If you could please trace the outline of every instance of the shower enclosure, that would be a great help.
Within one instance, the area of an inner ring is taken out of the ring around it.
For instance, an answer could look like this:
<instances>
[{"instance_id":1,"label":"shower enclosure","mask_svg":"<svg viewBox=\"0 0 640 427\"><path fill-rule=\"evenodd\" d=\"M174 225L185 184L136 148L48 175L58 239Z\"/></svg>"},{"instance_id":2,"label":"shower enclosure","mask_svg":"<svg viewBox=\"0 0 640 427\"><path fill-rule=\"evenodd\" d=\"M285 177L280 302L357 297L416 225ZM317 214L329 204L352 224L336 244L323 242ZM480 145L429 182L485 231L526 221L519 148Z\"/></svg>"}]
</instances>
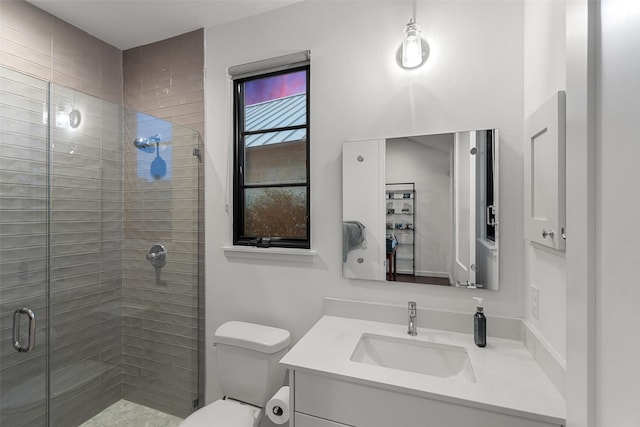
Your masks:
<instances>
[{"instance_id":1,"label":"shower enclosure","mask_svg":"<svg viewBox=\"0 0 640 427\"><path fill-rule=\"evenodd\" d=\"M0 426L77 426L122 398L183 418L198 405L202 338L201 324L202 188L201 139L197 132L52 83L0 67ZM165 248L164 263L157 260L156 244ZM144 150L139 146L142 140L149 142Z\"/></svg>"}]
</instances>

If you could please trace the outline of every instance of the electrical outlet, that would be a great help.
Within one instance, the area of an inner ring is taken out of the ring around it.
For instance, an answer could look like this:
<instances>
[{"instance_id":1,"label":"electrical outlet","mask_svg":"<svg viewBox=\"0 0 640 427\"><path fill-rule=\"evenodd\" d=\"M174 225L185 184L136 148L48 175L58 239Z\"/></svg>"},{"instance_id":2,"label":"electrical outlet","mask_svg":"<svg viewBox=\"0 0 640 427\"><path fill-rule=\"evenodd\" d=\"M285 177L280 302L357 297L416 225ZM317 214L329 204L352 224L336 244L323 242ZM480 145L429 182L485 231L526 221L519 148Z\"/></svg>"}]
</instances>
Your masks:
<instances>
[{"instance_id":1,"label":"electrical outlet","mask_svg":"<svg viewBox=\"0 0 640 427\"><path fill-rule=\"evenodd\" d=\"M539 288L532 284L531 289L531 314L534 318L539 319Z\"/></svg>"}]
</instances>

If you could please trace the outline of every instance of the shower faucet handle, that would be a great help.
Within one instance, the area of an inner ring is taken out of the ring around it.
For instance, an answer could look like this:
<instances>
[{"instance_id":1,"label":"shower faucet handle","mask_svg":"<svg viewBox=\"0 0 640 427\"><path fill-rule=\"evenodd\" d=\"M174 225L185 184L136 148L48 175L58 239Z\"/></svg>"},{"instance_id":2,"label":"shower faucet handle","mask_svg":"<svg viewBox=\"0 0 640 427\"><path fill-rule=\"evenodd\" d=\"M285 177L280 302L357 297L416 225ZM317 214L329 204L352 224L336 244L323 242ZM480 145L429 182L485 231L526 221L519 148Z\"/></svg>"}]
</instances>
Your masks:
<instances>
[{"instance_id":1,"label":"shower faucet handle","mask_svg":"<svg viewBox=\"0 0 640 427\"><path fill-rule=\"evenodd\" d=\"M167 252L165 247L161 244L155 244L150 248L149 252L146 256L146 259L151 262L152 265L157 269L164 267L166 265L167 257Z\"/></svg>"},{"instance_id":2,"label":"shower faucet handle","mask_svg":"<svg viewBox=\"0 0 640 427\"><path fill-rule=\"evenodd\" d=\"M165 254L163 253L157 252L159 253L150 253L146 255L146 258L147 260L152 262L152 263L160 261L164 259L165 258Z\"/></svg>"}]
</instances>

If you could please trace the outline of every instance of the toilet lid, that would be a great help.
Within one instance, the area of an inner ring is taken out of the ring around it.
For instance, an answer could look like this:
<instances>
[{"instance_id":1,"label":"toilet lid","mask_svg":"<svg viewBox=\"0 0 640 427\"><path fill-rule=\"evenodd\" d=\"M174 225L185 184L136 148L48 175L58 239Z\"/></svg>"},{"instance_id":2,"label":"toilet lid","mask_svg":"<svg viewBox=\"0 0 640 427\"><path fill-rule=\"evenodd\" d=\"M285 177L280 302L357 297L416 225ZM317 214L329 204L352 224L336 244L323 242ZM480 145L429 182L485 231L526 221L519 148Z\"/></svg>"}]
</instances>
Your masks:
<instances>
[{"instance_id":1,"label":"toilet lid","mask_svg":"<svg viewBox=\"0 0 640 427\"><path fill-rule=\"evenodd\" d=\"M230 400L218 400L196 411L183 421L179 427L253 427L257 418L259 418L261 410L255 407Z\"/></svg>"}]
</instances>

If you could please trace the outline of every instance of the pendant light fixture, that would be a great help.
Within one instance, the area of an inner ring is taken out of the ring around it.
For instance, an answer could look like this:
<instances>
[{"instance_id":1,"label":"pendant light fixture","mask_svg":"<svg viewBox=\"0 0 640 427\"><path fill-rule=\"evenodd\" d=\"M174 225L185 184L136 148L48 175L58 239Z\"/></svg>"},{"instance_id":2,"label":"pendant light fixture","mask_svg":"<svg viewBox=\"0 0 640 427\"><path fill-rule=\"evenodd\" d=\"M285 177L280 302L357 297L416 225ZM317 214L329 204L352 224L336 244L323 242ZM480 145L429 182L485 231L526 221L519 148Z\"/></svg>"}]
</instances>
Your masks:
<instances>
[{"instance_id":1,"label":"pendant light fixture","mask_svg":"<svg viewBox=\"0 0 640 427\"><path fill-rule=\"evenodd\" d=\"M405 26L403 31L402 54L402 66L405 68L414 68L422 64L423 60L423 54L421 34L421 27L415 22L414 18L410 18L409 23Z\"/></svg>"}]
</instances>

